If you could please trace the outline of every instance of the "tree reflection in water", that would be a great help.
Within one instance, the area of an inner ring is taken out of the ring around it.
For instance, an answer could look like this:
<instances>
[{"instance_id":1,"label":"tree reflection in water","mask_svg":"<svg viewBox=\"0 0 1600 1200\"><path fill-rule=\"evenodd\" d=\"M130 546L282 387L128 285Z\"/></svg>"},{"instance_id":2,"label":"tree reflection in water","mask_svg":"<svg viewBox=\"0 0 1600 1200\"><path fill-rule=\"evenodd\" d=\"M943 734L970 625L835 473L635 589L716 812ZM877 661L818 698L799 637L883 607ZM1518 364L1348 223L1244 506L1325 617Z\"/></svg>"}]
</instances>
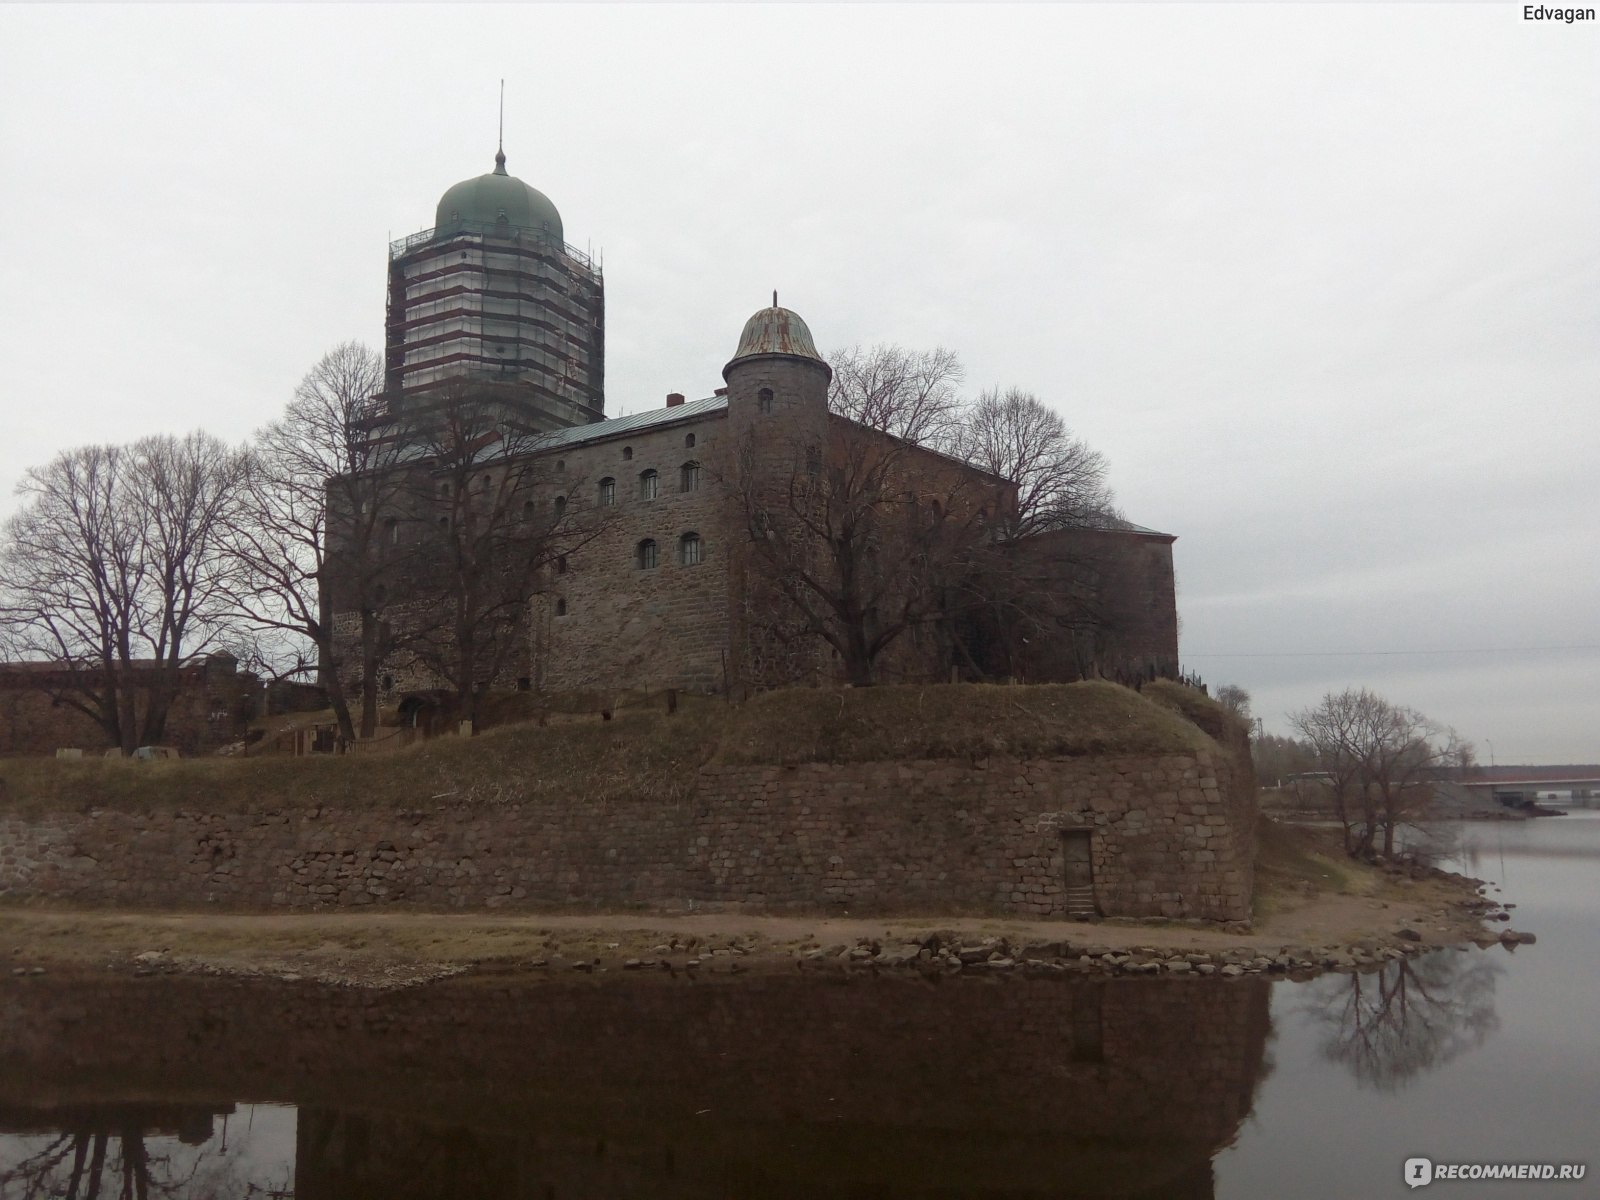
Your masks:
<instances>
[{"instance_id":1,"label":"tree reflection in water","mask_svg":"<svg viewBox=\"0 0 1600 1200\"><path fill-rule=\"evenodd\" d=\"M62 1115L66 1130L45 1135L23 1135L12 1138L12 1152L24 1148L14 1165L0 1167L0 1200L204 1200L257 1196L263 1200L292 1200L294 1190L286 1179L282 1187L265 1186L241 1179L237 1159L229 1160L212 1136L212 1110L185 1106L97 1105ZM151 1138L164 1145L152 1152Z\"/></svg>"},{"instance_id":2,"label":"tree reflection in water","mask_svg":"<svg viewBox=\"0 0 1600 1200\"><path fill-rule=\"evenodd\" d=\"M1360 1085L1388 1092L1478 1046L1499 1029L1500 1021L1493 1004L1496 982L1503 969L1479 953L1440 951L1414 959L1398 959L1376 972L1326 975L1307 986L1305 1008L1326 1029L1320 1047L1325 1057L1348 1068Z\"/></svg>"}]
</instances>

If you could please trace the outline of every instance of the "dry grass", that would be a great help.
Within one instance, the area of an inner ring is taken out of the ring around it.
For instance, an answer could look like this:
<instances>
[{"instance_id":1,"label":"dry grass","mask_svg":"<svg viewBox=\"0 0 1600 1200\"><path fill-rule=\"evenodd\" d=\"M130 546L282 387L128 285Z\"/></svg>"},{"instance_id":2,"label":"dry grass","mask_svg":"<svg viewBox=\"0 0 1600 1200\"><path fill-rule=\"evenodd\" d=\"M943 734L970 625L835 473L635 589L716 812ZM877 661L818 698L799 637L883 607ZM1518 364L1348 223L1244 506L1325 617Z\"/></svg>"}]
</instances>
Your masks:
<instances>
[{"instance_id":1,"label":"dry grass","mask_svg":"<svg viewBox=\"0 0 1600 1200\"><path fill-rule=\"evenodd\" d=\"M790 690L761 694L732 713L720 743L719 761L735 763L855 762L924 759L980 759L993 756L1028 757L1178 753L1209 746L1206 736L1176 712L1123 687L1100 681L1073 684L1014 687L983 685L913 685L832 691Z\"/></svg>"},{"instance_id":2,"label":"dry grass","mask_svg":"<svg viewBox=\"0 0 1600 1200\"><path fill-rule=\"evenodd\" d=\"M1247 742L1251 730L1242 719L1200 691L1169 680L1157 680L1146 684L1141 694L1155 702L1174 709L1212 738L1222 742Z\"/></svg>"},{"instance_id":3,"label":"dry grass","mask_svg":"<svg viewBox=\"0 0 1600 1200\"><path fill-rule=\"evenodd\" d=\"M1353 861L1344 854L1337 830L1282 823L1264 815L1257 818L1257 858L1255 870L1255 914L1258 921L1311 894L1370 895L1378 887L1378 872Z\"/></svg>"},{"instance_id":4,"label":"dry grass","mask_svg":"<svg viewBox=\"0 0 1600 1200\"><path fill-rule=\"evenodd\" d=\"M712 758L731 763L839 762L1175 753L1205 748L1210 740L1175 708L1109 683L1034 686L904 686L836 691L804 689L766 693L739 707L689 696L670 718L659 704L618 707L614 721L572 715L543 727L529 723L507 725L472 739L444 737L379 756L206 758L171 761L13 759L0 761L0 795L7 810L27 813L106 806L135 811L226 808L268 810L315 806L429 808L443 803L508 804L544 801L662 802L686 797L698 767Z\"/></svg>"}]
</instances>

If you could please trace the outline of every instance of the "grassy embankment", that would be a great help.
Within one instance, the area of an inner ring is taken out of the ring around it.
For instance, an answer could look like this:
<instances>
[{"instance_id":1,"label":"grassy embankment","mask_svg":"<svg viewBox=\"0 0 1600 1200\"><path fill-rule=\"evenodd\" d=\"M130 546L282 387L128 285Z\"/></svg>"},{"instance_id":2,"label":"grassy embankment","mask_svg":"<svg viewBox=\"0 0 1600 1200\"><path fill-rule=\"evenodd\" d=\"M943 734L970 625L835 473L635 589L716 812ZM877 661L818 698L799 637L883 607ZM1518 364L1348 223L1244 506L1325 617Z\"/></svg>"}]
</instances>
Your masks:
<instances>
[{"instance_id":1,"label":"grassy embankment","mask_svg":"<svg viewBox=\"0 0 1600 1200\"><path fill-rule=\"evenodd\" d=\"M670 716L659 707L620 708L612 721L589 718L508 725L472 738L443 737L387 754L344 757L203 758L168 761L0 759L0 810L28 814L99 807L141 811L180 809L245 810L319 806L421 808L460 803L505 804L582 799L626 803L678 798L693 786L695 769L707 762L762 764L1183 753L1212 745L1191 717L1216 725L1223 710L1196 692L1173 685L1152 685L1142 694L1104 682L1034 686L902 686L834 691L802 689L765 693L738 707L692 697Z\"/></svg>"},{"instance_id":2,"label":"grassy embankment","mask_svg":"<svg viewBox=\"0 0 1600 1200\"><path fill-rule=\"evenodd\" d=\"M1214 744L1196 723L1233 742L1232 718L1203 696L1172 685L1151 685L1141 695L1106 683L1042 687L917 687L769 693L739 708L691 698L670 718L657 706L621 708L609 723L596 716L501 727L475 739L443 738L382 756L222 758L161 762L0 760L6 811L28 814L100 806L135 810L288 808L313 805L415 807L604 797L622 804L649 803L692 786L696 766L713 761L748 764L1186 752ZM320 978L393 982L428 976L445 963L458 965L548 957L618 959L667 941L687 948L741 945L746 952L784 955L828 941L889 934L882 918L554 914L499 917L484 914L358 913L272 915L64 912L28 907L0 910L0 934L14 942L13 963L99 963L170 945L173 961L226 970L307 972ZM1255 935L1178 924L1159 930L1121 920L1083 928L1082 937L1114 946L1159 945L1203 949L1238 943L1271 949L1281 942L1317 944L1387 931L1400 919L1419 925L1433 942L1471 936L1475 924L1457 909L1467 895L1459 884L1395 879L1344 858L1330 831L1287 826L1262 818L1258 833ZM1054 938L1063 923L929 916L942 930ZM906 933L907 917L890 923Z\"/></svg>"}]
</instances>

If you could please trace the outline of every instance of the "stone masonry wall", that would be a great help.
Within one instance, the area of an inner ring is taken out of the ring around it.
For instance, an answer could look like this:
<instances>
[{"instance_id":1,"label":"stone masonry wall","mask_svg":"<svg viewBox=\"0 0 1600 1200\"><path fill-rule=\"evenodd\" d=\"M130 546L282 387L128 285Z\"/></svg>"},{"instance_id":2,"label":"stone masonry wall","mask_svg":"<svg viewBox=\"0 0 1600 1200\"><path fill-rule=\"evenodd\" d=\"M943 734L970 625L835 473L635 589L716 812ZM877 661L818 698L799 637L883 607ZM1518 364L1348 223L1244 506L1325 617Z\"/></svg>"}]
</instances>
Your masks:
<instances>
[{"instance_id":1,"label":"stone masonry wall","mask_svg":"<svg viewBox=\"0 0 1600 1200\"><path fill-rule=\"evenodd\" d=\"M1064 915L1063 832L1089 830L1097 905L1102 914L1248 920L1252 879L1253 793L1221 751L1150 757L751 766L707 765L683 800L357 811L317 808L254 812L77 812L0 820L0 896L111 904L313 909L363 905L482 909L582 906L1004 913L1040 917Z\"/></svg>"}]
</instances>

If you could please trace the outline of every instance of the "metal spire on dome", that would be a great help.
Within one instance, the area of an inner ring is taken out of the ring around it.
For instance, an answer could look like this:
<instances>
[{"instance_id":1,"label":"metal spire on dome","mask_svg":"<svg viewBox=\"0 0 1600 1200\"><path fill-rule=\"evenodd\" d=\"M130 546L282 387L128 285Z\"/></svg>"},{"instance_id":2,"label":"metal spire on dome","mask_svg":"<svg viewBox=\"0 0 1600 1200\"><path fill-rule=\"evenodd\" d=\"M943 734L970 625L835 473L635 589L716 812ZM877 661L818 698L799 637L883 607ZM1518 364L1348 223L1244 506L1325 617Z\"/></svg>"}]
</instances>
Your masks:
<instances>
[{"instance_id":1,"label":"metal spire on dome","mask_svg":"<svg viewBox=\"0 0 1600 1200\"><path fill-rule=\"evenodd\" d=\"M500 175L508 175L505 168L506 158L503 149L504 108L504 78L500 82L499 128L495 161L496 165L494 173Z\"/></svg>"},{"instance_id":2,"label":"metal spire on dome","mask_svg":"<svg viewBox=\"0 0 1600 1200\"><path fill-rule=\"evenodd\" d=\"M773 295L772 308L778 308L778 294L776 289L774 289Z\"/></svg>"}]
</instances>

